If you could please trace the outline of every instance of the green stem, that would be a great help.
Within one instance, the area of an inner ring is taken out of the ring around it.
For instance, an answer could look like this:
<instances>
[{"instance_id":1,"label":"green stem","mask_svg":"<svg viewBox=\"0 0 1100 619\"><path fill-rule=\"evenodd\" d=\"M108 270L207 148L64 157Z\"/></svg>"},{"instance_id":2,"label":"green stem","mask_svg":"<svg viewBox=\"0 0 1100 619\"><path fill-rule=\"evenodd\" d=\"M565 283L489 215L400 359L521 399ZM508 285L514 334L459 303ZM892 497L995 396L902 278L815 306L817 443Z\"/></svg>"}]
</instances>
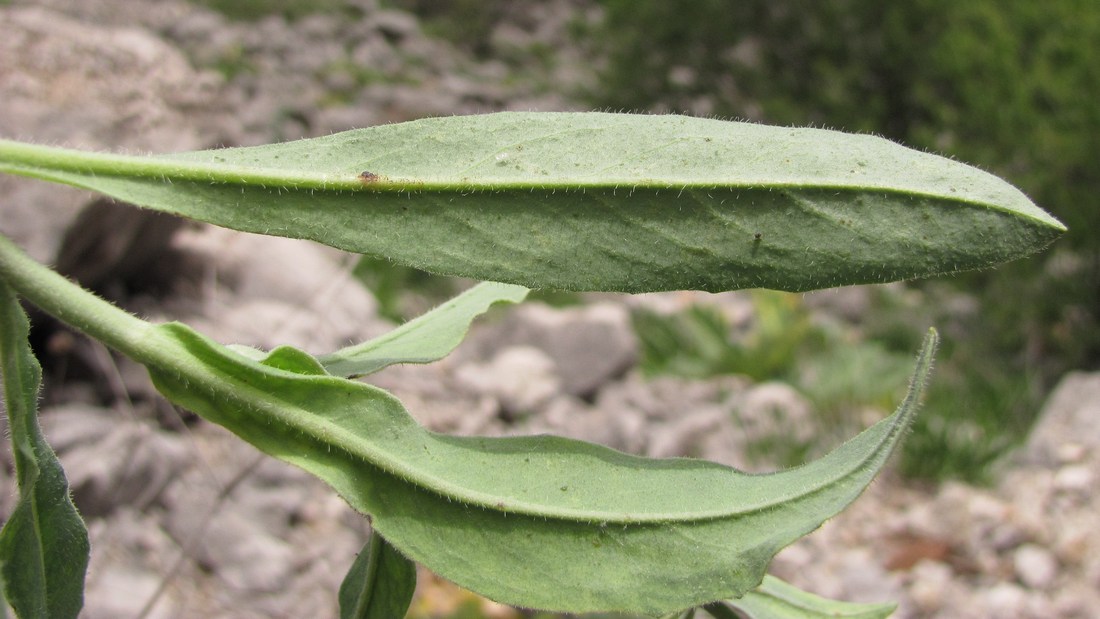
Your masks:
<instances>
[{"instance_id":1,"label":"green stem","mask_svg":"<svg viewBox=\"0 0 1100 619\"><path fill-rule=\"evenodd\" d=\"M116 307L32 259L4 235L0 235L0 276L22 297L49 314L94 338L142 362L161 359L149 339L152 325Z\"/></svg>"}]
</instances>

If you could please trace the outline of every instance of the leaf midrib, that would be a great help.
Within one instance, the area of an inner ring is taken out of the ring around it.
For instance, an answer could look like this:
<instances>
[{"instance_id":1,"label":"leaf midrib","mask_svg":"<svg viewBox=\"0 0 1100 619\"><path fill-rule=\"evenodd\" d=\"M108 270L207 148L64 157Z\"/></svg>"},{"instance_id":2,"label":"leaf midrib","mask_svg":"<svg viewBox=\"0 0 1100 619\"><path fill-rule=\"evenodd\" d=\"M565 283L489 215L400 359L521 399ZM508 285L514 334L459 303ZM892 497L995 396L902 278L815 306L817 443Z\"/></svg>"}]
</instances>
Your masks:
<instances>
[{"instance_id":1,"label":"leaf midrib","mask_svg":"<svg viewBox=\"0 0 1100 619\"><path fill-rule=\"evenodd\" d=\"M849 183L831 180L818 183L760 179L745 181L734 179L721 183L671 178L600 178L596 180L564 176L548 181L494 181L482 172L478 180L460 179L433 180L390 177L382 170L370 170L378 176L377 180L365 182L353 173L331 174L287 173L279 168L222 164L213 165L178 158L173 154L149 157L89 152L63 148L32 145L0 139L0 159L7 153L17 153L17 158L0 163L0 171L49 179L51 173L89 175L129 180L139 179L165 183L183 181L203 184L254 187L262 189L300 190L373 194L450 193L561 191L570 192L641 190L664 191L794 191L847 192L855 194L889 194L931 199L1003 212L1040 221L1030 213L1021 213L991 202L922 189L864 183ZM95 190L93 185L65 180L71 184ZM55 156L63 160L50 160Z\"/></svg>"}]
</instances>

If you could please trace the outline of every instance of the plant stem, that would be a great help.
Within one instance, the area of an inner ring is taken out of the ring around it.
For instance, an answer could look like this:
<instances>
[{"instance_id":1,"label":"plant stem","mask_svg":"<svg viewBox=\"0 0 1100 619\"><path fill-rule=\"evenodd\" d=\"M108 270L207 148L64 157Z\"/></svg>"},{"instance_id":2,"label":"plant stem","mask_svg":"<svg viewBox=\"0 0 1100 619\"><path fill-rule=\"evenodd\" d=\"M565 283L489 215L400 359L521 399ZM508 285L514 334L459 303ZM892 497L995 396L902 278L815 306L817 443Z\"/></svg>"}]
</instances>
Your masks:
<instances>
[{"instance_id":1,"label":"plant stem","mask_svg":"<svg viewBox=\"0 0 1100 619\"><path fill-rule=\"evenodd\" d=\"M21 296L39 308L86 334L140 361L158 358L148 340L151 324L132 315L93 294L31 258L4 235L0 235L0 276Z\"/></svg>"}]
</instances>

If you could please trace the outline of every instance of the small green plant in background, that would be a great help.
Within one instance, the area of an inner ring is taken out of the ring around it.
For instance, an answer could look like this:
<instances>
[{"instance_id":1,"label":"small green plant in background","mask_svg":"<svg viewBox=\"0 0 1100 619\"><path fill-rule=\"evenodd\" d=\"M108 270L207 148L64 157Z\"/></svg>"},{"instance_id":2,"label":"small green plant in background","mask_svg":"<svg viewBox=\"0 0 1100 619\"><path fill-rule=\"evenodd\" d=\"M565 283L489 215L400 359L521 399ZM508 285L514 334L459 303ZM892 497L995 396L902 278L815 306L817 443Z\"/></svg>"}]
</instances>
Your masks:
<instances>
[{"instance_id":1,"label":"small green plant in background","mask_svg":"<svg viewBox=\"0 0 1100 619\"><path fill-rule=\"evenodd\" d=\"M298 19L311 14L320 13L330 13L348 8L348 3L344 0L197 0L197 2L223 14L231 19L243 21L256 21L271 15L280 15L288 19Z\"/></svg>"},{"instance_id":2,"label":"small green plant in background","mask_svg":"<svg viewBox=\"0 0 1100 619\"><path fill-rule=\"evenodd\" d=\"M893 605L851 605L819 599L765 575L773 555L852 503L882 467L913 421L939 338L933 330L924 337L907 392L896 412L820 459L770 475L752 475L698 459L642 459L592 444L550 436L500 438L443 436L421 428L393 396L358 379L395 363L430 363L458 346L474 318L495 304L520 302L532 288L629 292L766 288L793 291L902 279L988 266L1039 250L1064 232L1064 227L1005 182L973 168L867 136L670 116L508 113L416 121L283 144L143 157L104 155L0 140L0 171L84 187L136 205L244 231L308 239L435 273L489 280L374 340L315 357L286 346L267 351L221 345L179 323L153 324L127 314L33 261L0 236L0 350L21 501L0 535L0 575L7 598L20 617L73 617L80 608L86 540L52 453L36 433L35 410L38 379L16 295L146 366L156 386L169 400L227 428L263 451L320 477L372 523L372 535L339 589L341 617L398 618L407 612L416 577L412 562L494 601L547 611L625 613L672 617L886 617ZM785 338L781 326L796 311L777 300L760 337L788 351L807 337ZM785 351L767 367L789 367L793 354Z\"/></svg>"},{"instance_id":3,"label":"small green plant in background","mask_svg":"<svg viewBox=\"0 0 1100 619\"><path fill-rule=\"evenodd\" d=\"M759 381L787 378L793 374L801 354L823 335L811 322L798 297L770 290L753 290L751 294L753 313L750 327L742 333L734 333L734 327L718 307L702 304L695 304L674 315L662 316L650 310L640 309L632 314L641 345L641 369L649 375L668 374L690 378L708 378L725 374L740 374Z\"/></svg>"},{"instance_id":4,"label":"small green plant in background","mask_svg":"<svg viewBox=\"0 0 1100 619\"><path fill-rule=\"evenodd\" d=\"M818 436L838 442L860 422L850 414L861 409L888 410L904 390L909 375L910 353L894 352L875 339L862 339L841 325L815 323L800 295L767 290L752 290L749 294L753 311L745 326L733 326L718 306L698 303L668 316L644 309L633 312L634 324L641 343L641 369L648 375L671 375L694 379L706 379L724 375L742 375L756 382L781 381L794 386L812 405L819 434L834 432L836 436ZM790 433L750 446L750 457L790 465L800 464L812 451L811 445L796 441Z\"/></svg>"}]
</instances>

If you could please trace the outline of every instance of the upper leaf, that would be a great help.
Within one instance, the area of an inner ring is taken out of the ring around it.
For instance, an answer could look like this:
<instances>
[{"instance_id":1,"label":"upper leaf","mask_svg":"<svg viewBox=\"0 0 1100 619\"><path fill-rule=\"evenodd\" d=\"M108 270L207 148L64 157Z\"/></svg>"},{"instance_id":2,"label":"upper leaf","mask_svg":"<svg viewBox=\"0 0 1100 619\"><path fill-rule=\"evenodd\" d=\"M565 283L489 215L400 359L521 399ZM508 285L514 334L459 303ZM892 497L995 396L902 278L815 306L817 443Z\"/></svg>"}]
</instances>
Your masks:
<instances>
[{"instance_id":1,"label":"upper leaf","mask_svg":"<svg viewBox=\"0 0 1100 619\"><path fill-rule=\"evenodd\" d=\"M205 151L145 158L83 153L0 141L0 170L91 188L128 202L240 230L312 240L436 272L537 287L638 292L677 289L725 290L750 287L801 290L903 279L988 266L1038 251L1066 229L1012 186L994 176L952 160L908 149L880 138L816 129L794 129L699 118L592 113L502 113L490 115L438 118L370 128L278 145Z\"/></svg>"}]
</instances>

